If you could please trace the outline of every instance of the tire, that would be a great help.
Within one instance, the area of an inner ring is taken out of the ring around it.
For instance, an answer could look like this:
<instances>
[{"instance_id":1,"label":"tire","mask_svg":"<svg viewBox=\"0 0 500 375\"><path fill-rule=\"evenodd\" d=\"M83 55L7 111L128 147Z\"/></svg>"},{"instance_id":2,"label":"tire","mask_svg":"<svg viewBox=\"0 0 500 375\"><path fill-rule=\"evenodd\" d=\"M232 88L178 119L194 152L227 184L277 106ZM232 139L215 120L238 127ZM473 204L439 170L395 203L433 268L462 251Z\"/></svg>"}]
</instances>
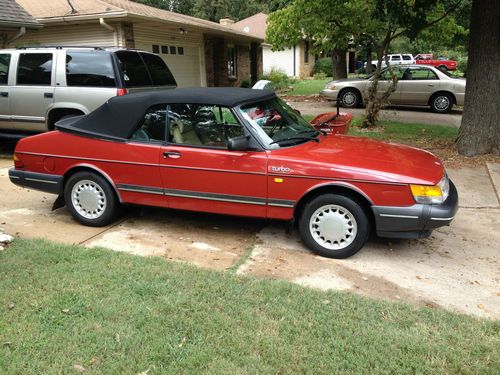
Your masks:
<instances>
[{"instance_id":1,"label":"tire","mask_svg":"<svg viewBox=\"0 0 500 375\"><path fill-rule=\"evenodd\" d=\"M431 110L437 113L446 113L450 112L452 108L454 103L454 99L450 94L446 93L437 93L432 96L430 102Z\"/></svg>"},{"instance_id":2,"label":"tire","mask_svg":"<svg viewBox=\"0 0 500 375\"><path fill-rule=\"evenodd\" d=\"M370 229L370 225L367 214L361 205L353 199L347 197L342 195L332 194L325 194L317 197L306 204L299 220L299 229L303 242L314 252L319 255L324 257L341 259L349 257L353 255L359 251L367 241ZM327 214L330 218L324 219Z\"/></svg>"},{"instance_id":3,"label":"tire","mask_svg":"<svg viewBox=\"0 0 500 375\"><path fill-rule=\"evenodd\" d=\"M348 88L343 90L342 90L339 95L340 102L341 102L344 107L351 108L355 108L359 106L361 102L361 97L358 91L354 89Z\"/></svg>"},{"instance_id":4,"label":"tire","mask_svg":"<svg viewBox=\"0 0 500 375\"><path fill-rule=\"evenodd\" d=\"M115 193L109 183L103 177L91 172L78 172L71 176L65 184L64 193L65 202L73 217L79 222L87 226L98 227L104 226L109 224L115 219L118 209L118 205Z\"/></svg>"}]
</instances>

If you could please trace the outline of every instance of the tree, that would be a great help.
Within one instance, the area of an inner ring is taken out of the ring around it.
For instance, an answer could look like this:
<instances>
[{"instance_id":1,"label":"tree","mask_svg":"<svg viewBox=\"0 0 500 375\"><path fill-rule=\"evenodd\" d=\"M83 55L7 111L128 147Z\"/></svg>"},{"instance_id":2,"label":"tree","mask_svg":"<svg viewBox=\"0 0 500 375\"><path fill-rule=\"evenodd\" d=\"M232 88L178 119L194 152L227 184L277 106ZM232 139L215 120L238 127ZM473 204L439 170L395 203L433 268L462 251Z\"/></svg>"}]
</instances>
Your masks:
<instances>
[{"instance_id":1,"label":"tree","mask_svg":"<svg viewBox=\"0 0 500 375\"><path fill-rule=\"evenodd\" d=\"M353 33L359 29L359 25L363 22L364 16L361 10L365 2L361 0L295 0L287 6L269 15L266 39L273 47L273 51L292 47L302 40L309 40L313 52L330 52L333 60L333 79L347 78L345 57L348 44L352 37Z\"/></svg>"},{"instance_id":2,"label":"tree","mask_svg":"<svg viewBox=\"0 0 500 375\"><path fill-rule=\"evenodd\" d=\"M500 1L473 0L472 6L469 43L469 55L467 71L467 85L464 110L460 129L456 144L459 153L467 156L471 156L489 153L500 155L500 47L500 30L499 23Z\"/></svg>"},{"instance_id":3,"label":"tree","mask_svg":"<svg viewBox=\"0 0 500 375\"><path fill-rule=\"evenodd\" d=\"M365 30L359 35L368 40L370 44L374 46L377 56L377 64L373 80L368 92L368 96L365 100L366 104L365 118L361 127L372 127L377 124L379 111L386 103L390 95L397 88L397 78L392 74L392 83L383 94L378 91L383 56L387 55L391 42L402 35L414 40L421 31L438 23L447 17L461 5L463 0L373 0L366 3L370 5L367 14L368 21L364 24Z\"/></svg>"}]
</instances>

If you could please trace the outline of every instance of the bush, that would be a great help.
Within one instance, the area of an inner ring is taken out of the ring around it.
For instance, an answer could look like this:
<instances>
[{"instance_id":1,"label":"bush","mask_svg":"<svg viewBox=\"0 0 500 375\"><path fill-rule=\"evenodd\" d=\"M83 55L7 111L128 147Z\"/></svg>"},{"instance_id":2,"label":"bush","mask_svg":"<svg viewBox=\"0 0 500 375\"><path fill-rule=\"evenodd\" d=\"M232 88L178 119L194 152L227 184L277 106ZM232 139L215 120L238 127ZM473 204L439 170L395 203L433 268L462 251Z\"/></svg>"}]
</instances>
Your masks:
<instances>
[{"instance_id":1,"label":"bush","mask_svg":"<svg viewBox=\"0 0 500 375\"><path fill-rule=\"evenodd\" d=\"M250 79L245 79L244 81L243 79L240 85L241 88L250 88L252 87Z\"/></svg>"},{"instance_id":2,"label":"bush","mask_svg":"<svg viewBox=\"0 0 500 375\"><path fill-rule=\"evenodd\" d=\"M262 76L262 79L268 80L272 82L272 85L275 90L281 90L289 87L290 86L291 82L290 78L288 76L285 72L281 70L276 68L272 68L270 72Z\"/></svg>"},{"instance_id":3,"label":"bush","mask_svg":"<svg viewBox=\"0 0 500 375\"><path fill-rule=\"evenodd\" d=\"M333 63L331 58L325 57L327 58L321 58L317 60L314 66L313 73L315 74L324 73L327 77L332 75L333 69Z\"/></svg>"},{"instance_id":4,"label":"bush","mask_svg":"<svg viewBox=\"0 0 500 375\"><path fill-rule=\"evenodd\" d=\"M319 80L325 80L327 78L327 74L326 74L323 72L319 72L314 74L314 79Z\"/></svg>"},{"instance_id":5,"label":"bush","mask_svg":"<svg viewBox=\"0 0 500 375\"><path fill-rule=\"evenodd\" d=\"M468 60L467 58L459 58L457 61L457 69L461 71L461 72L465 72L467 70L467 66Z\"/></svg>"}]
</instances>

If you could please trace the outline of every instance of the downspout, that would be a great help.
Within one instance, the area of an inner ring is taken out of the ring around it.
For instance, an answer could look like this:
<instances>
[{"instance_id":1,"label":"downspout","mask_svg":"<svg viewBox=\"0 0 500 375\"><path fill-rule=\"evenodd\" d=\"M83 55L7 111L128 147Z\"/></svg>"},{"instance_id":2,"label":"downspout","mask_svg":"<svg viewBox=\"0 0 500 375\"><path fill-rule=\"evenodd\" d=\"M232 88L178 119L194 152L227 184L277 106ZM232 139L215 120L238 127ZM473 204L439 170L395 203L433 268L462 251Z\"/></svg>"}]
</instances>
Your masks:
<instances>
[{"instance_id":1,"label":"downspout","mask_svg":"<svg viewBox=\"0 0 500 375\"><path fill-rule=\"evenodd\" d=\"M293 75L295 79L296 77L296 45L294 45L293 48Z\"/></svg>"},{"instance_id":2,"label":"downspout","mask_svg":"<svg viewBox=\"0 0 500 375\"><path fill-rule=\"evenodd\" d=\"M119 47L117 32L117 29L114 27L110 25L105 22L104 18L100 17L99 20L100 25L112 32L113 32L114 42L115 46L118 47Z\"/></svg>"},{"instance_id":3,"label":"downspout","mask_svg":"<svg viewBox=\"0 0 500 375\"><path fill-rule=\"evenodd\" d=\"M6 47L11 43L26 34L26 27L21 27L18 33L19 34L17 34L11 38L6 40L5 43L5 47Z\"/></svg>"}]
</instances>

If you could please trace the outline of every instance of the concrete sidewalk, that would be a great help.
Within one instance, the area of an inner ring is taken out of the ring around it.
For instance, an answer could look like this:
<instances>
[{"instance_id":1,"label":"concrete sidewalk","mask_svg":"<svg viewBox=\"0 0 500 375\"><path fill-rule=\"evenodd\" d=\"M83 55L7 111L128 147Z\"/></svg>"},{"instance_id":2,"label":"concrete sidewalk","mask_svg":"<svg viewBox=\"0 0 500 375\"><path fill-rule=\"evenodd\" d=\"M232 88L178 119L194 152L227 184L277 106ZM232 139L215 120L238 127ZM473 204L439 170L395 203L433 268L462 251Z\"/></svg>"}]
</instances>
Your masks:
<instances>
[{"instance_id":1,"label":"concrete sidewalk","mask_svg":"<svg viewBox=\"0 0 500 375\"><path fill-rule=\"evenodd\" d=\"M422 240L387 240L374 238L354 257L344 260L335 260L318 257L305 248L296 232L287 233L286 224L278 222L267 225L261 220L247 219L149 208L128 210L126 216L111 226L103 228L91 228L76 224L66 208L50 211L55 196L19 188L9 182L7 175L11 160L0 159L0 225L9 234L24 237L40 237L55 241L86 246L102 246L117 250L145 256L155 255L176 261L184 261L204 267L223 270L238 265L237 273L283 279L315 288L345 290L377 298L407 302L419 305L439 306L470 314L500 319L500 209L500 164L489 164L485 167L475 168L449 169L449 174L457 186L460 196L460 209L452 225L435 231L430 238Z\"/></svg>"}]
</instances>

